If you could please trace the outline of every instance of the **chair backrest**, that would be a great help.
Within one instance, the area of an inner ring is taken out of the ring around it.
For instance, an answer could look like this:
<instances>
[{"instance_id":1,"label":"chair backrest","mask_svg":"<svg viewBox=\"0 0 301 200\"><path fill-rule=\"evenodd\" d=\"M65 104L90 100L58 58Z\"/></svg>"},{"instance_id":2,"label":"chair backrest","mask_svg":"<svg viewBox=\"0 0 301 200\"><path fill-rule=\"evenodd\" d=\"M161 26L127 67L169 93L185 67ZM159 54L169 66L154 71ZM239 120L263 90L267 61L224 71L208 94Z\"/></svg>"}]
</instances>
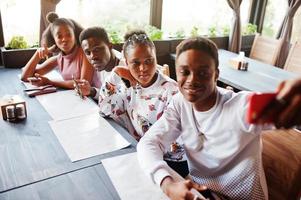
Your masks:
<instances>
[{"instance_id":1,"label":"chair backrest","mask_svg":"<svg viewBox=\"0 0 301 200\"><path fill-rule=\"evenodd\" d=\"M295 200L300 199L301 195L301 151L300 147L301 139L301 132L293 129L287 130L274 130L264 131L262 135L263 149L262 154L262 158L264 170L268 187L269 199L274 200L282 200L286 199Z\"/></svg>"},{"instance_id":2,"label":"chair backrest","mask_svg":"<svg viewBox=\"0 0 301 200\"><path fill-rule=\"evenodd\" d=\"M158 69L165 75L169 77L170 77L170 75L169 66L167 64L163 64L163 66L159 65L157 65Z\"/></svg>"},{"instance_id":3,"label":"chair backrest","mask_svg":"<svg viewBox=\"0 0 301 200\"><path fill-rule=\"evenodd\" d=\"M275 65L277 58L280 52L280 51L283 41L282 39L275 39L259 35L260 34L256 34L251 50L250 54L250 58L252 58L263 62L268 64Z\"/></svg>"},{"instance_id":4,"label":"chair backrest","mask_svg":"<svg viewBox=\"0 0 301 200\"><path fill-rule=\"evenodd\" d=\"M286 62L284 66L284 69L288 71L293 72L300 74L301 74L301 41L297 41L297 42L293 44L289 52L289 54L286 60Z\"/></svg>"}]
</instances>

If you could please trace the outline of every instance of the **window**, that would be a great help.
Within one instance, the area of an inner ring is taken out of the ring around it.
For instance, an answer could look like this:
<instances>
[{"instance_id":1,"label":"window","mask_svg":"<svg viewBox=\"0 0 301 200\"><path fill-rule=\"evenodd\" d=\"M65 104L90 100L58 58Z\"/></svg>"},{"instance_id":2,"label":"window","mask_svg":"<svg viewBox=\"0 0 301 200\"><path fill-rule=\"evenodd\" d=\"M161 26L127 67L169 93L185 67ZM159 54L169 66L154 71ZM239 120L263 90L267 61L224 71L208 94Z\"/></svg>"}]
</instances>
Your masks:
<instances>
[{"instance_id":1,"label":"window","mask_svg":"<svg viewBox=\"0 0 301 200\"><path fill-rule=\"evenodd\" d=\"M288 6L287 0L268 0L264 20L262 34L266 36L273 37L275 38L277 34L283 20L285 16Z\"/></svg>"},{"instance_id":2,"label":"window","mask_svg":"<svg viewBox=\"0 0 301 200\"><path fill-rule=\"evenodd\" d=\"M29 46L37 44L39 40L39 36L40 14L40 0L1 0L0 5L2 21L4 38L5 42L5 45L7 45L13 36L23 36L27 42ZM30 5L30 9L28 9L28 5Z\"/></svg>"},{"instance_id":3,"label":"window","mask_svg":"<svg viewBox=\"0 0 301 200\"><path fill-rule=\"evenodd\" d=\"M299 41L301 41L301 22L300 24L301 20L301 6L300 6L297 11L294 17L293 25L292 36L291 41L294 42L298 40Z\"/></svg>"},{"instance_id":4,"label":"window","mask_svg":"<svg viewBox=\"0 0 301 200\"><path fill-rule=\"evenodd\" d=\"M122 35L129 29L133 27L143 27L149 23L150 9L150 0L62 0L57 6L56 12L58 13L60 17L72 18L81 24L85 28L92 26L101 26L106 28L109 33L111 33L111 40L112 38L112 34L116 33L116 32ZM122 40L122 38L114 38L118 39Z\"/></svg>"},{"instance_id":5,"label":"window","mask_svg":"<svg viewBox=\"0 0 301 200\"><path fill-rule=\"evenodd\" d=\"M167 32L168 36L179 36L180 33L186 36L190 36L194 32L198 31L198 34L205 35L207 34L212 36L217 35L228 35L231 22L233 15L233 11L225 0L210 0L205 1L195 0L164 0L163 3L162 28L166 35ZM241 19L243 27L248 21L249 13L249 9L251 0L243 0L241 6Z\"/></svg>"}]
</instances>

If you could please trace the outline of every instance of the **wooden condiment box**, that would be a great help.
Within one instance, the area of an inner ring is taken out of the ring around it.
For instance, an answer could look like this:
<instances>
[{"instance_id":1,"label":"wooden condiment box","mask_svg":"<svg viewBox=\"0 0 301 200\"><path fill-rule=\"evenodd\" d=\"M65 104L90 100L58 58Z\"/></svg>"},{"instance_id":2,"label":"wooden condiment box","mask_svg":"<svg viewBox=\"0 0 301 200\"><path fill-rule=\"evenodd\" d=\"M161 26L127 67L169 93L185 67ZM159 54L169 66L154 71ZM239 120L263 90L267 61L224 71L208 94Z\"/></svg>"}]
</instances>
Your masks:
<instances>
[{"instance_id":1,"label":"wooden condiment box","mask_svg":"<svg viewBox=\"0 0 301 200\"><path fill-rule=\"evenodd\" d=\"M24 108L25 119L27 116L26 104L25 101L18 95L6 95L1 98L0 103L2 116L4 120L8 120L8 115L6 111L7 110L6 107L9 106L14 106L14 111L15 117L17 120L16 106L20 104L23 104Z\"/></svg>"}]
</instances>

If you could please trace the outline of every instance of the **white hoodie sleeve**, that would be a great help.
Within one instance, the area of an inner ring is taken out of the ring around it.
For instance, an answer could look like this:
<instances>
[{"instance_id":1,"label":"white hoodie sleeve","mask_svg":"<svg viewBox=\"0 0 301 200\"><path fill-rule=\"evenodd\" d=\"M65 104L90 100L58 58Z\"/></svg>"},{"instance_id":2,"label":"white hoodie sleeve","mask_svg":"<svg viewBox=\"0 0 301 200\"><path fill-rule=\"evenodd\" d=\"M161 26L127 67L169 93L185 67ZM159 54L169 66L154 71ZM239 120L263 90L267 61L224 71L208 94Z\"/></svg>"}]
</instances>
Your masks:
<instances>
[{"instance_id":1,"label":"white hoodie sleeve","mask_svg":"<svg viewBox=\"0 0 301 200\"><path fill-rule=\"evenodd\" d=\"M175 95L167 109L162 116L146 133L139 142L137 147L138 159L141 167L151 178L156 184L160 185L162 180L167 176L172 176L169 172L170 169L166 162L163 160L163 156L165 149L169 148L169 145L176 140L179 136L181 132L180 115L176 107L175 97L179 95Z\"/></svg>"}]
</instances>

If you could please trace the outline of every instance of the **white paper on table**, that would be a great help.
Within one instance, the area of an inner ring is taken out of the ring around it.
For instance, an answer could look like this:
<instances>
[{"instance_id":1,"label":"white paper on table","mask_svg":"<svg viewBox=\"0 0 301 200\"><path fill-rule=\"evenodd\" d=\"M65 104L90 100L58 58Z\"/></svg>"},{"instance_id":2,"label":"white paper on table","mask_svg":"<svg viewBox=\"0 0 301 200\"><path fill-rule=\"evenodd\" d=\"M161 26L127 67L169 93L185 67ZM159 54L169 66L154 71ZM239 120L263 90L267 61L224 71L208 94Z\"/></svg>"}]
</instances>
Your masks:
<instances>
[{"instance_id":1,"label":"white paper on table","mask_svg":"<svg viewBox=\"0 0 301 200\"><path fill-rule=\"evenodd\" d=\"M142 199L153 200L167 200L169 199L163 192L160 187L154 184L151 180L143 171L140 167L137 156L137 152L131 153L102 160L102 163L112 182L119 195L122 200ZM167 169L175 181L183 181L184 179L176 172L172 168ZM200 200L205 200L204 196L202 195L196 190L192 188L191 191L194 195L198 196ZM216 198L218 200L217 196L214 195Z\"/></svg>"},{"instance_id":2,"label":"white paper on table","mask_svg":"<svg viewBox=\"0 0 301 200\"><path fill-rule=\"evenodd\" d=\"M36 96L36 97L41 104L44 108L54 120L64 119L92 113L98 113L99 109L98 105L92 100L88 98L82 99L78 96L74 90L64 90L66 91L62 91Z\"/></svg>"},{"instance_id":3,"label":"white paper on table","mask_svg":"<svg viewBox=\"0 0 301 200\"><path fill-rule=\"evenodd\" d=\"M72 162L88 158L94 156L110 152L124 148L131 144L121 136L108 122L97 113L92 114L84 115L72 118L60 120L49 121L50 126Z\"/></svg>"},{"instance_id":4,"label":"white paper on table","mask_svg":"<svg viewBox=\"0 0 301 200\"><path fill-rule=\"evenodd\" d=\"M151 180L142 170L139 165L137 157L137 152L123 155L105 159L102 160L102 163L121 199L124 200L142 199L153 200L167 200L169 199L162 191L159 186L155 185Z\"/></svg>"}]
</instances>

